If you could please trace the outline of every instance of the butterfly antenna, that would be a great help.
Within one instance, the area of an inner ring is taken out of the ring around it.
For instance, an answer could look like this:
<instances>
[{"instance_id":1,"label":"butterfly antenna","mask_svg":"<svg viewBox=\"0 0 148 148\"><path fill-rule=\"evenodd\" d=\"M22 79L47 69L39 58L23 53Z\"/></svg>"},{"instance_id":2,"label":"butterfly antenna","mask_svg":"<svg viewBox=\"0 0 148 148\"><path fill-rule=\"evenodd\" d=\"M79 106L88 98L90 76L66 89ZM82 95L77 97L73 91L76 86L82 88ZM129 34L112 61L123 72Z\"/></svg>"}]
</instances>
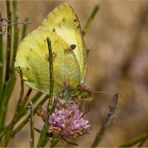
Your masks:
<instances>
[{"instance_id":1,"label":"butterfly antenna","mask_svg":"<svg viewBox=\"0 0 148 148\"><path fill-rule=\"evenodd\" d=\"M115 95L116 93L106 91L102 90L103 91L93 91L92 94L104 94Z\"/></svg>"},{"instance_id":2,"label":"butterfly antenna","mask_svg":"<svg viewBox=\"0 0 148 148\"><path fill-rule=\"evenodd\" d=\"M122 94L115 92L110 92L102 90L103 91L93 91L92 94L105 94L112 95L113 96L118 95L118 97L123 98L123 99L127 97Z\"/></svg>"}]
</instances>

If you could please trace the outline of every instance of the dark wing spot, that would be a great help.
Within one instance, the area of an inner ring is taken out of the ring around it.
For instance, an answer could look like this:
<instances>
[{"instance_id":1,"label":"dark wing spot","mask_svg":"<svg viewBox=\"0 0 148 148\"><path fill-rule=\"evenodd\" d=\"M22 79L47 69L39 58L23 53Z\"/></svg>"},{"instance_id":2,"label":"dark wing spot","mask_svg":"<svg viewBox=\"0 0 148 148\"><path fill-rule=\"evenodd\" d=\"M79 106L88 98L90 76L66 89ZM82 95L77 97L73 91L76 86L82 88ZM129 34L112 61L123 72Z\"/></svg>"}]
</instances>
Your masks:
<instances>
[{"instance_id":1,"label":"dark wing spot","mask_svg":"<svg viewBox=\"0 0 148 148\"><path fill-rule=\"evenodd\" d=\"M77 19L72 20L75 22L77 22Z\"/></svg>"},{"instance_id":2,"label":"dark wing spot","mask_svg":"<svg viewBox=\"0 0 148 148\"><path fill-rule=\"evenodd\" d=\"M78 24L77 26L78 30L80 28L80 24Z\"/></svg>"},{"instance_id":3,"label":"dark wing spot","mask_svg":"<svg viewBox=\"0 0 148 148\"><path fill-rule=\"evenodd\" d=\"M72 50L76 48L76 45L75 44L71 44L70 47Z\"/></svg>"},{"instance_id":4,"label":"dark wing spot","mask_svg":"<svg viewBox=\"0 0 148 148\"><path fill-rule=\"evenodd\" d=\"M55 32L56 32L55 28L54 27L52 31Z\"/></svg>"},{"instance_id":5,"label":"dark wing spot","mask_svg":"<svg viewBox=\"0 0 148 148\"><path fill-rule=\"evenodd\" d=\"M63 18L62 21L65 22L65 18Z\"/></svg>"}]
</instances>

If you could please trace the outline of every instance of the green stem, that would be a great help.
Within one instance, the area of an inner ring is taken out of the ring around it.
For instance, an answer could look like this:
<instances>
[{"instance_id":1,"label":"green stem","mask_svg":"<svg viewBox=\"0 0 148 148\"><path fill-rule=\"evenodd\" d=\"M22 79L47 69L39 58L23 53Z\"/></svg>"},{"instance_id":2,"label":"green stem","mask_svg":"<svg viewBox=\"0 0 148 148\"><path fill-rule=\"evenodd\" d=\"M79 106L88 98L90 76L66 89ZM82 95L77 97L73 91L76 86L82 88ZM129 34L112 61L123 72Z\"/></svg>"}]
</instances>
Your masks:
<instances>
[{"instance_id":1,"label":"green stem","mask_svg":"<svg viewBox=\"0 0 148 148\"><path fill-rule=\"evenodd\" d=\"M15 124L23 118L25 114L27 115L28 106L28 102L26 105L26 101L27 102L30 95L32 91L32 89L29 89L26 95L20 104L21 105L17 105L16 111L14 116L11 122L4 130L0 132L0 137L3 137L5 135L11 134L11 136L14 136L18 131L22 129L29 120L29 116L27 117L23 123L24 124L20 124L15 130L15 132L9 133L10 130L8 131L7 129L13 129L12 126L13 128ZM33 114L35 114L38 108L38 106L43 105L47 99L49 97L45 96L35 108L33 112ZM37 94L39 94L38 92L31 100L38 98L36 97L41 97ZM35 100L34 100L34 104L35 102Z\"/></svg>"},{"instance_id":2,"label":"green stem","mask_svg":"<svg viewBox=\"0 0 148 148\"><path fill-rule=\"evenodd\" d=\"M5 129L2 129L4 130L0 132L0 137L4 137L2 136L7 135L8 130L6 130L10 128L8 127L13 127L12 124L13 126L15 122L15 124L20 120L21 120L24 115L26 114L27 110L25 105L27 100L28 100L30 95L32 91L32 89L29 89L26 95L20 104L18 103L20 105L17 105L15 114L14 115L12 120L9 124ZM23 92L24 91L21 91L21 95Z\"/></svg>"},{"instance_id":3,"label":"green stem","mask_svg":"<svg viewBox=\"0 0 148 148\"><path fill-rule=\"evenodd\" d=\"M10 130L6 133L3 143L2 141L2 146L7 146L8 143L11 136L11 132L12 132L15 125L19 118L20 113L21 115L21 110L20 112L21 108L20 110L21 104L23 100L24 92L24 86L23 75L21 69L20 70L21 84L21 89L18 103L16 109L14 116L10 125L8 126L11 128L7 128Z\"/></svg>"},{"instance_id":4,"label":"green stem","mask_svg":"<svg viewBox=\"0 0 148 148\"><path fill-rule=\"evenodd\" d=\"M99 5L96 5L93 10L86 23L82 31L82 35L84 36L86 34L92 23L92 22L94 19L99 9Z\"/></svg>"},{"instance_id":5,"label":"green stem","mask_svg":"<svg viewBox=\"0 0 148 148\"><path fill-rule=\"evenodd\" d=\"M29 18L25 18L25 22L23 26L21 39L22 39L26 36L28 24L27 25L28 19Z\"/></svg>"},{"instance_id":6,"label":"green stem","mask_svg":"<svg viewBox=\"0 0 148 148\"><path fill-rule=\"evenodd\" d=\"M3 77L3 37L2 30L2 26L0 26L0 106L1 108L2 99L1 101L2 97L3 88L3 84L4 80L3 82L4 75ZM1 12L0 14L0 19L1 17Z\"/></svg>"},{"instance_id":7,"label":"green stem","mask_svg":"<svg viewBox=\"0 0 148 148\"><path fill-rule=\"evenodd\" d=\"M44 94L41 92L37 92L31 100L32 104L34 105L35 104L38 99L39 101L39 98ZM23 103L22 104L24 108L25 111L28 110L28 105L27 100L29 99L24 99Z\"/></svg>"},{"instance_id":8,"label":"green stem","mask_svg":"<svg viewBox=\"0 0 148 148\"><path fill-rule=\"evenodd\" d=\"M47 117L44 125L42 129L38 143L38 147L42 147L46 145L48 138L46 134L48 132L49 122L48 124L49 120L49 117L52 111L53 107L54 100L53 97L53 87L54 83L53 74L53 60L52 53L51 42L49 38L47 38L48 49L49 55L49 97L48 104Z\"/></svg>"},{"instance_id":9,"label":"green stem","mask_svg":"<svg viewBox=\"0 0 148 148\"><path fill-rule=\"evenodd\" d=\"M3 90L4 90L3 93L3 98L1 99L3 99L0 110L1 110L0 113L0 130L4 128L5 118L6 118L7 108L8 102L13 90L15 84L16 78L15 79L15 74L13 74L10 79L6 82L4 83Z\"/></svg>"},{"instance_id":10,"label":"green stem","mask_svg":"<svg viewBox=\"0 0 148 148\"><path fill-rule=\"evenodd\" d=\"M19 31L18 24L17 23L13 25L13 53L11 59L13 60L11 61L12 65L11 64L12 70L14 68L14 64L17 50L17 48L19 40ZM16 20L18 19L17 14L16 16L17 6L17 1L13 1L12 3L13 7L13 19Z\"/></svg>"},{"instance_id":11,"label":"green stem","mask_svg":"<svg viewBox=\"0 0 148 148\"><path fill-rule=\"evenodd\" d=\"M12 25L11 24L9 25L7 27L7 48L6 57L7 55L6 60L6 72L5 81L9 81L8 80L10 76L10 68L11 62L10 64L11 60L10 62L11 54L11 50L12 36ZM8 19L10 23L12 22L12 17L10 7L10 1L8 0L6 0L7 15L7 19Z\"/></svg>"},{"instance_id":12,"label":"green stem","mask_svg":"<svg viewBox=\"0 0 148 148\"><path fill-rule=\"evenodd\" d=\"M56 138L52 138L50 146L50 148L54 148L58 143L60 141Z\"/></svg>"},{"instance_id":13,"label":"green stem","mask_svg":"<svg viewBox=\"0 0 148 148\"><path fill-rule=\"evenodd\" d=\"M134 145L139 143L148 139L148 133L144 133L144 134L126 143L119 146L120 147L127 147L134 146Z\"/></svg>"},{"instance_id":14,"label":"green stem","mask_svg":"<svg viewBox=\"0 0 148 148\"><path fill-rule=\"evenodd\" d=\"M49 60L50 58L49 63L49 77L50 75L49 80L49 95L48 110L48 119L50 115L52 110L54 101L53 96L54 81L53 74L53 57L52 53L51 42L49 38L47 38L48 49L49 55Z\"/></svg>"},{"instance_id":15,"label":"green stem","mask_svg":"<svg viewBox=\"0 0 148 148\"><path fill-rule=\"evenodd\" d=\"M29 114L15 129L12 133L11 136L13 136L17 134L28 122L29 120ZM33 116L35 114L38 108L38 106L42 106L47 100L49 97L47 94L40 102L40 103L37 104L33 111Z\"/></svg>"},{"instance_id":16,"label":"green stem","mask_svg":"<svg viewBox=\"0 0 148 148\"><path fill-rule=\"evenodd\" d=\"M3 88L3 92L1 96L1 101L2 103L0 107L1 107L0 110L0 129L3 129L5 121L7 109L8 103L12 92L14 87L15 81L15 77L14 72L11 71L11 63L10 59L11 57L11 53L12 47L11 49L12 39L12 26L10 23L10 25L7 26L7 39L6 56L6 64L4 80L5 80L4 83ZM10 22L11 23L12 19L11 13L10 2L9 0L6 0L6 6L7 16L8 22Z\"/></svg>"},{"instance_id":17,"label":"green stem","mask_svg":"<svg viewBox=\"0 0 148 148\"><path fill-rule=\"evenodd\" d=\"M42 92L37 92L35 96L33 97L31 101L32 101L33 105L43 94Z\"/></svg>"},{"instance_id":18,"label":"green stem","mask_svg":"<svg viewBox=\"0 0 148 148\"><path fill-rule=\"evenodd\" d=\"M31 93L32 93L32 89L30 87L29 89L21 104L21 107L19 108L25 108L25 106Z\"/></svg>"},{"instance_id":19,"label":"green stem","mask_svg":"<svg viewBox=\"0 0 148 148\"><path fill-rule=\"evenodd\" d=\"M33 148L34 146L34 131L33 118L33 105L31 101L30 101L29 105L30 111L30 148Z\"/></svg>"}]
</instances>

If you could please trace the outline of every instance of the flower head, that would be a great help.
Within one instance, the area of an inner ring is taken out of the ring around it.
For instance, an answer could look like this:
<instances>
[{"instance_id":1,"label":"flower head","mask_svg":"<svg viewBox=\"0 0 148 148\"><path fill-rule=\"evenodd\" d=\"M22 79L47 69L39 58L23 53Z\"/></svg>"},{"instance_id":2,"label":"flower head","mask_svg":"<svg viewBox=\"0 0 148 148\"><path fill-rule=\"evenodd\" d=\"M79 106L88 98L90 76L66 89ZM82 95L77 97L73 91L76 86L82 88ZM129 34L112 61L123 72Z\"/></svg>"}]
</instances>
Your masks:
<instances>
[{"instance_id":1,"label":"flower head","mask_svg":"<svg viewBox=\"0 0 148 148\"><path fill-rule=\"evenodd\" d=\"M51 115L49 119L50 126L49 131L51 133L58 135L64 139L75 138L86 133L88 128L90 127L89 121L84 119L83 117L83 113L79 111L79 105L77 103L71 102L62 102L58 100L57 99L55 106L55 110Z\"/></svg>"}]
</instances>

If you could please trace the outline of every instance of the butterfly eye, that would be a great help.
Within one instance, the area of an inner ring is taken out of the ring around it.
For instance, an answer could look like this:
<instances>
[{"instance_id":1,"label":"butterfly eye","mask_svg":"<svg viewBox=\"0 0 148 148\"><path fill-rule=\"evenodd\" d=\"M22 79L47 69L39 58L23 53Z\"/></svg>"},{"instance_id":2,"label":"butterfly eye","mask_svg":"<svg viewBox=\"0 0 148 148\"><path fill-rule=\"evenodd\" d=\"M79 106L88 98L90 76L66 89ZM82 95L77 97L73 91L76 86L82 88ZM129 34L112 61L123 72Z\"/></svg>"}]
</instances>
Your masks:
<instances>
[{"instance_id":1,"label":"butterfly eye","mask_svg":"<svg viewBox=\"0 0 148 148\"><path fill-rule=\"evenodd\" d=\"M76 45L75 44L71 44L70 47L71 49L75 49L76 47Z\"/></svg>"}]
</instances>

